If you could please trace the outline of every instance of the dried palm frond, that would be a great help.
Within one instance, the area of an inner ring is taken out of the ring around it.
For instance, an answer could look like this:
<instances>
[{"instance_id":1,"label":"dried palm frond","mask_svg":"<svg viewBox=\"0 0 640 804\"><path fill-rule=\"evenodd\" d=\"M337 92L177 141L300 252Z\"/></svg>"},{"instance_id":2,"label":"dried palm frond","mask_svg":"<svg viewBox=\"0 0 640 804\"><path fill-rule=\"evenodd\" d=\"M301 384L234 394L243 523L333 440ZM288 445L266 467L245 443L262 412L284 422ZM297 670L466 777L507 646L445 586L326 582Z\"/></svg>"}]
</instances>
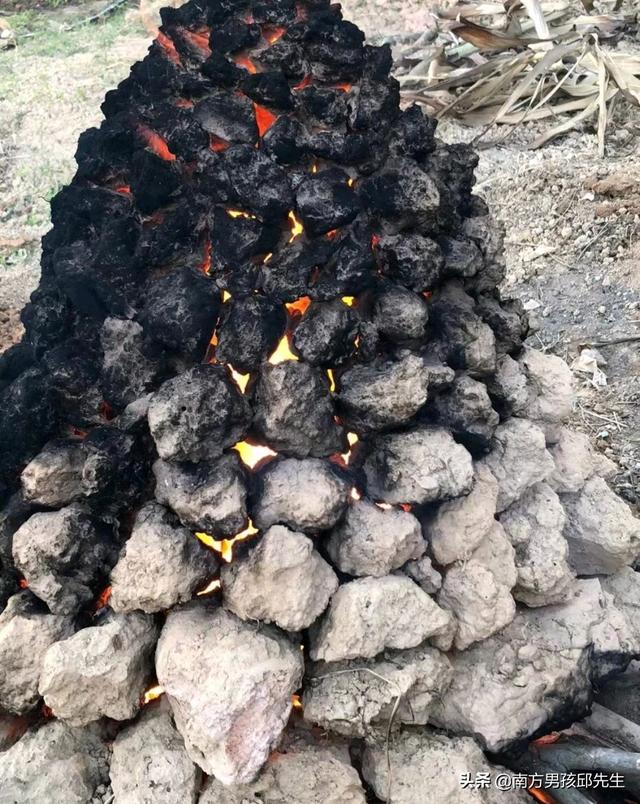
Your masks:
<instances>
[{"instance_id":1,"label":"dried palm frond","mask_svg":"<svg viewBox=\"0 0 640 804\"><path fill-rule=\"evenodd\" d=\"M621 98L640 106L640 56L607 49L603 42L618 37L635 23L635 18L619 14L599 15L575 14L566 0L505 0L505 4L490 2L476 4L460 3L441 13L438 19L439 34L428 50L421 49L419 62L413 63L411 51L403 53L398 78L405 99L427 105L435 116L454 116L468 124L489 127L496 125L514 125L553 118L555 124L532 141L530 147L537 148L590 120L597 121L598 151L604 155L606 131L613 103ZM484 23L488 18L498 22L499 27L489 27Z\"/></svg>"}]
</instances>

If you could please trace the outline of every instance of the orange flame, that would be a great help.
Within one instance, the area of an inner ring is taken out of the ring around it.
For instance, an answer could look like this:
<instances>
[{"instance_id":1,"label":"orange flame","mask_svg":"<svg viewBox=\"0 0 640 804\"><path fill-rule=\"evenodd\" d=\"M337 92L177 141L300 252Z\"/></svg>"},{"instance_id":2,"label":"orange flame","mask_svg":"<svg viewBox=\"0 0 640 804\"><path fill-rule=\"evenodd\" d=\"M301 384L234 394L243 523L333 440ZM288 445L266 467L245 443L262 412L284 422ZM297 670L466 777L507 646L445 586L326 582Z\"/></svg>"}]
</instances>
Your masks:
<instances>
[{"instance_id":1,"label":"orange flame","mask_svg":"<svg viewBox=\"0 0 640 804\"><path fill-rule=\"evenodd\" d=\"M137 129L139 134L149 148L158 156L166 161L176 161L176 156L169 149L165 140L155 132L143 125L139 125Z\"/></svg>"},{"instance_id":2,"label":"orange flame","mask_svg":"<svg viewBox=\"0 0 640 804\"><path fill-rule=\"evenodd\" d=\"M145 691L142 698L142 704L145 705L158 698L165 693L165 689L160 685L154 685Z\"/></svg>"},{"instance_id":3,"label":"orange flame","mask_svg":"<svg viewBox=\"0 0 640 804\"><path fill-rule=\"evenodd\" d=\"M194 107L194 102L188 99L183 98L179 98L175 100L174 105L179 108L185 108L185 109Z\"/></svg>"},{"instance_id":4,"label":"orange flame","mask_svg":"<svg viewBox=\"0 0 640 804\"><path fill-rule=\"evenodd\" d=\"M276 348L267 361L272 365L276 365L286 361L299 361L299 357L293 353L291 348L290 335L286 333L281 339Z\"/></svg>"},{"instance_id":5,"label":"orange flame","mask_svg":"<svg viewBox=\"0 0 640 804\"><path fill-rule=\"evenodd\" d=\"M292 88L295 90L300 90L304 89L310 85L312 81L312 74L308 74L298 85L296 85Z\"/></svg>"},{"instance_id":6,"label":"orange flame","mask_svg":"<svg viewBox=\"0 0 640 804\"><path fill-rule=\"evenodd\" d=\"M112 587L107 585L100 594L96 600L94 604L94 610L98 611L103 608L107 605L110 599L112 592Z\"/></svg>"},{"instance_id":7,"label":"orange flame","mask_svg":"<svg viewBox=\"0 0 640 804\"><path fill-rule=\"evenodd\" d=\"M233 555L233 547L236 542L244 540L259 532L254 526L250 518L247 527L242 531L229 539L216 540L208 534L204 533L195 533L196 537L204 544L219 553L222 559L227 563L231 562Z\"/></svg>"},{"instance_id":8,"label":"orange flame","mask_svg":"<svg viewBox=\"0 0 640 804\"><path fill-rule=\"evenodd\" d=\"M264 135L275 122L278 119L276 115L264 107L254 103L254 105L256 120L260 137L264 136Z\"/></svg>"},{"instance_id":9,"label":"orange flame","mask_svg":"<svg viewBox=\"0 0 640 804\"><path fill-rule=\"evenodd\" d=\"M301 710L303 709L303 705L300 696L297 694L293 694L291 700L292 708L297 710Z\"/></svg>"},{"instance_id":10,"label":"orange flame","mask_svg":"<svg viewBox=\"0 0 640 804\"><path fill-rule=\"evenodd\" d=\"M290 211L288 217L292 224L291 233L291 237L288 243L291 243L299 236L304 232L304 228L302 224L296 217L293 211Z\"/></svg>"},{"instance_id":11,"label":"orange flame","mask_svg":"<svg viewBox=\"0 0 640 804\"><path fill-rule=\"evenodd\" d=\"M340 454L335 454L329 457L329 460L335 465L345 468L348 466L352 457L353 448L359 439L356 433L348 433L347 438L349 445L349 449L346 453ZM351 496L355 499L360 499L360 497L353 497L353 492Z\"/></svg>"},{"instance_id":12,"label":"orange flame","mask_svg":"<svg viewBox=\"0 0 640 804\"><path fill-rule=\"evenodd\" d=\"M262 30L262 34L269 44L273 44L281 38L286 32L286 28L277 26L263 26Z\"/></svg>"},{"instance_id":13,"label":"orange flame","mask_svg":"<svg viewBox=\"0 0 640 804\"><path fill-rule=\"evenodd\" d=\"M226 211L229 217L233 218L237 218L241 217L247 219L256 219L256 216L250 213L241 210L227 209Z\"/></svg>"},{"instance_id":14,"label":"orange flame","mask_svg":"<svg viewBox=\"0 0 640 804\"><path fill-rule=\"evenodd\" d=\"M166 56L170 61L179 66L182 64L181 59L172 40L167 35L160 31L157 36L156 41L163 50Z\"/></svg>"},{"instance_id":15,"label":"orange flame","mask_svg":"<svg viewBox=\"0 0 640 804\"><path fill-rule=\"evenodd\" d=\"M298 314L302 317L312 302L309 296L304 296L293 302L287 303L286 302L285 306L287 310L290 315L294 315Z\"/></svg>"},{"instance_id":16,"label":"orange flame","mask_svg":"<svg viewBox=\"0 0 640 804\"><path fill-rule=\"evenodd\" d=\"M212 246L211 241L208 236L205 241L204 248L204 252L203 261L200 266L200 270L206 275L210 275L210 273L212 262Z\"/></svg>"},{"instance_id":17,"label":"orange flame","mask_svg":"<svg viewBox=\"0 0 640 804\"><path fill-rule=\"evenodd\" d=\"M239 56L234 60L236 65L245 69L252 74L257 74L257 69L253 63L248 57L244 56Z\"/></svg>"},{"instance_id":18,"label":"orange flame","mask_svg":"<svg viewBox=\"0 0 640 804\"><path fill-rule=\"evenodd\" d=\"M196 593L197 596L204 596L221 589L221 581L218 579L214 579L204 588Z\"/></svg>"},{"instance_id":19,"label":"orange flame","mask_svg":"<svg viewBox=\"0 0 640 804\"><path fill-rule=\"evenodd\" d=\"M244 395L251 376L250 374L242 374L234 369L229 363L228 368L234 381L240 390Z\"/></svg>"},{"instance_id":20,"label":"orange flame","mask_svg":"<svg viewBox=\"0 0 640 804\"><path fill-rule=\"evenodd\" d=\"M268 447L263 445L253 444L247 441L243 441L234 445L232 449L238 452L241 460L247 467L253 469L266 458L274 457L278 454Z\"/></svg>"},{"instance_id":21,"label":"orange flame","mask_svg":"<svg viewBox=\"0 0 640 804\"><path fill-rule=\"evenodd\" d=\"M348 83L339 83L335 85L334 84L334 88L344 92L349 92L352 88L352 84Z\"/></svg>"}]
</instances>

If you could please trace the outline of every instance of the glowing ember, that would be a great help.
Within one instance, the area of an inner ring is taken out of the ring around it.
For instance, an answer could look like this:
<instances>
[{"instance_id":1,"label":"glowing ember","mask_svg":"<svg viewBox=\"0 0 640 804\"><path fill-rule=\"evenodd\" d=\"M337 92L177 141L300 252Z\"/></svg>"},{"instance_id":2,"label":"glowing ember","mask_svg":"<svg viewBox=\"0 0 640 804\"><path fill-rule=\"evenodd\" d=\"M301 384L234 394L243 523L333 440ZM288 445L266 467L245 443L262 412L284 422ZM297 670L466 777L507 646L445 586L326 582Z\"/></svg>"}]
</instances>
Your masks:
<instances>
[{"instance_id":1,"label":"glowing ember","mask_svg":"<svg viewBox=\"0 0 640 804\"><path fill-rule=\"evenodd\" d=\"M206 56L211 55L211 50L209 44L209 31L206 29L199 31L192 31L182 28L180 30L182 36L189 41Z\"/></svg>"},{"instance_id":2,"label":"glowing ember","mask_svg":"<svg viewBox=\"0 0 640 804\"><path fill-rule=\"evenodd\" d=\"M157 44L161 47L168 59L176 65L181 65L181 60L173 42L166 34L159 32L156 40Z\"/></svg>"},{"instance_id":3,"label":"glowing ember","mask_svg":"<svg viewBox=\"0 0 640 804\"><path fill-rule=\"evenodd\" d=\"M330 387L330 392L333 392L332 393L336 391L336 385L333 371L332 369L328 369L326 373L329 379Z\"/></svg>"},{"instance_id":4,"label":"glowing ember","mask_svg":"<svg viewBox=\"0 0 640 804\"><path fill-rule=\"evenodd\" d=\"M233 218L237 218L242 217L246 219L256 219L256 216L245 211L227 209L226 211L229 217Z\"/></svg>"},{"instance_id":5,"label":"glowing ember","mask_svg":"<svg viewBox=\"0 0 640 804\"><path fill-rule=\"evenodd\" d=\"M126 185L123 185L115 188L115 192L125 195L129 195L131 194L131 190L130 186Z\"/></svg>"},{"instance_id":6,"label":"glowing ember","mask_svg":"<svg viewBox=\"0 0 640 804\"><path fill-rule=\"evenodd\" d=\"M110 599L112 592L111 586L108 586L102 591L96 600L94 606L94 610L98 611L103 608L107 605Z\"/></svg>"},{"instance_id":7,"label":"glowing ember","mask_svg":"<svg viewBox=\"0 0 640 804\"><path fill-rule=\"evenodd\" d=\"M253 470L263 459L277 456L277 453L268 447L263 445L253 444L245 441L235 444L233 449L238 452L240 458L245 465Z\"/></svg>"},{"instance_id":8,"label":"glowing ember","mask_svg":"<svg viewBox=\"0 0 640 804\"><path fill-rule=\"evenodd\" d=\"M302 224L296 217L293 211L290 211L288 217L292 224L291 233L291 237L288 243L291 243L299 236L304 232L304 228Z\"/></svg>"},{"instance_id":9,"label":"glowing ember","mask_svg":"<svg viewBox=\"0 0 640 804\"><path fill-rule=\"evenodd\" d=\"M354 186L355 182L356 181L352 178L349 178L347 182L347 185L351 188Z\"/></svg>"},{"instance_id":10,"label":"glowing ember","mask_svg":"<svg viewBox=\"0 0 640 804\"><path fill-rule=\"evenodd\" d=\"M155 132L143 125L138 125L137 130L139 135L150 149L158 156L166 161L176 161L176 156L169 149L165 140Z\"/></svg>"},{"instance_id":11,"label":"glowing ember","mask_svg":"<svg viewBox=\"0 0 640 804\"><path fill-rule=\"evenodd\" d=\"M292 708L297 710L301 710L303 709L303 705L300 696L297 694L293 694L292 697L291 702L292 704Z\"/></svg>"},{"instance_id":12,"label":"glowing ember","mask_svg":"<svg viewBox=\"0 0 640 804\"><path fill-rule=\"evenodd\" d=\"M245 529L230 539L216 540L208 534L204 533L195 533L196 537L204 544L219 553L222 559L227 563L231 562L233 555L233 547L236 542L244 540L259 532L254 526L252 522L249 518L249 524Z\"/></svg>"},{"instance_id":13,"label":"glowing ember","mask_svg":"<svg viewBox=\"0 0 640 804\"><path fill-rule=\"evenodd\" d=\"M19 588L24 589L28 588L28 581L24 578L20 578L19 583L18 581Z\"/></svg>"},{"instance_id":14,"label":"glowing ember","mask_svg":"<svg viewBox=\"0 0 640 804\"><path fill-rule=\"evenodd\" d=\"M269 358L268 361L273 366L286 361L297 361L299 360L298 356L293 353L291 349L290 338L289 334L285 334L280 341L275 350Z\"/></svg>"},{"instance_id":15,"label":"glowing ember","mask_svg":"<svg viewBox=\"0 0 640 804\"><path fill-rule=\"evenodd\" d=\"M362 499L362 495L360 491L357 488L353 487L350 492L350 496L353 500L358 501Z\"/></svg>"},{"instance_id":16,"label":"glowing ember","mask_svg":"<svg viewBox=\"0 0 640 804\"><path fill-rule=\"evenodd\" d=\"M99 413L101 417L107 421L110 421L114 419L116 415L116 412L106 400L102 400L99 407Z\"/></svg>"},{"instance_id":17,"label":"glowing ember","mask_svg":"<svg viewBox=\"0 0 640 804\"><path fill-rule=\"evenodd\" d=\"M423 297L427 300L431 299L433 296L433 292L429 291L423 291L422 293Z\"/></svg>"},{"instance_id":18,"label":"glowing ember","mask_svg":"<svg viewBox=\"0 0 640 804\"><path fill-rule=\"evenodd\" d=\"M373 236L372 234L371 244L372 248L376 248L378 245L380 241L380 235L376 234L374 234Z\"/></svg>"},{"instance_id":19,"label":"glowing ember","mask_svg":"<svg viewBox=\"0 0 640 804\"><path fill-rule=\"evenodd\" d=\"M334 86L334 88L344 92L348 92L352 89L352 85L348 83L339 83Z\"/></svg>"},{"instance_id":20,"label":"glowing ember","mask_svg":"<svg viewBox=\"0 0 640 804\"><path fill-rule=\"evenodd\" d=\"M286 30L284 27L272 26L263 26L262 31L263 35L269 44L273 44L281 38L285 34Z\"/></svg>"},{"instance_id":21,"label":"glowing ember","mask_svg":"<svg viewBox=\"0 0 640 804\"><path fill-rule=\"evenodd\" d=\"M353 307L355 302L355 297L351 296L346 296L341 298L342 303L349 307Z\"/></svg>"},{"instance_id":22,"label":"glowing ember","mask_svg":"<svg viewBox=\"0 0 640 804\"><path fill-rule=\"evenodd\" d=\"M309 74L297 85L292 88L295 90L302 90L306 88L311 84L312 80L312 76L313 75Z\"/></svg>"},{"instance_id":23,"label":"glowing ember","mask_svg":"<svg viewBox=\"0 0 640 804\"><path fill-rule=\"evenodd\" d=\"M196 593L197 596L204 596L212 593L216 591L221 589L221 582L218 578L210 582L206 587Z\"/></svg>"},{"instance_id":24,"label":"glowing ember","mask_svg":"<svg viewBox=\"0 0 640 804\"><path fill-rule=\"evenodd\" d=\"M210 135L210 143L209 147L211 151L216 152L221 152L225 150L229 147L229 143L225 140L215 135Z\"/></svg>"},{"instance_id":25,"label":"glowing ember","mask_svg":"<svg viewBox=\"0 0 640 804\"><path fill-rule=\"evenodd\" d=\"M556 743L560 738L562 736L561 732L552 732L542 736L532 741L532 744L537 745L547 745Z\"/></svg>"},{"instance_id":26,"label":"glowing ember","mask_svg":"<svg viewBox=\"0 0 640 804\"><path fill-rule=\"evenodd\" d=\"M181 108L194 108L194 102L188 99L182 98L177 98L174 103L176 107Z\"/></svg>"},{"instance_id":27,"label":"glowing ember","mask_svg":"<svg viewBox=\"0 0 640 804\"><path fill-rule=\"evenodd\" d=\"M207 277L210 273L212 261L212 247L210 239L207 237L205 241L204 247L204 251L203 260L200 266L200 269Z\"/></svg>"},{"instance_id":28,"label":"glowing ember","mask_svg":"<svg viewBox=\"0 0 640 804\"><path fill-rule=\"evenodd\" d=\"M244 56L239 56L234 60L236 65L245 69L252 74L257 74L257 69L251 60Z\"/></svg>"},{"instance_id":29,"label":"glowing ember","mask_svg":"<svg viewBox=\"0 0 640 804\"><path fill-rule=\"evenodd\" d=\"M164 694L165 690L161 685L155 685L144 692L142 700L143 705L149 704L152 701L157 699Z\"/></svg>"},{"instance_id":30,"label":"glowing ember","mask_svg":"<svg viewBox=\"0 0 640 804\"><path fill-rule=\"evenodd\" d=\"M318 172L318 165L319 164L315 163L312 166L311 171L314 175L315 174Z\"/></svg>"},{"instance_id":31,"label":"glowing ember","mask_svg":"<svg viewBox=\"0 0 640 804\"><path fill-rule=\"evenodd\" d=\"M246 388L250 379L250 374L242 374L237 371L230 365L228 365L229 370L234 381L242 393L245 393Z\"/></svg>"},{"instance_id":32,"label":"glowing ember","mask_svg":"<svg viewBox=\"0 0 640 804\"><path fill-rule=\"evenodd\" d=\"M398 506L404 511L410 513L412 510L412 506L406 503L402 503Z\"/></svg>"},{"instance_id":33,"label":"glowing ember","mask_svg":"<svg viewBox=\"0 0 640 804\"><path fill-rule=\"evenodd\" d=\"M527 791L534 799L542 804L555 804L555 800L549 795L545 792L539 789L533 787L529 787Z\"/></svg>"},{"instance_id":34,"label":"glowing ember","mask_svg":"<svg viewBox=\"0 0 640 804\"><path fill-rule=\"evenodd\" d=\"M305 296L300 298L293 302L288 303L284 304L287 310L290 315L298 314L302 316L306 311L311 304L311 300L309 296Z\"/></svg>"},{"instance_id":35,"label":"glowing ember","mask_svg":"<svg viewBox=\"0 0 640 804\"><path fill-rule=\"evenodd\" d=\"M260 137L262 137L277 120L277 115L274 114L266 108L254 103L254 105L256 120Z\"/></svg>"},{"instance_id":36,"label":"glowing ember","mask_svg":"<svg viewBox=\"0 0 640 804\"><path fill-rule=\"evenodd\" d=\"M227 290L223 290L222 295L222 301L223 303L227 303L232 297L230 293Z\"/></svg>"},{"instance_id":37,"label":"glowing ember","mask_svg":"<svg viewBox=\"0 0 640 804\"><path fill-rule=\"evenodd\" d=\"M333 239L337 236L338 232L338 229L334 229L326 233L326 237L329 239Z\"/></svg>"}]
</instances>

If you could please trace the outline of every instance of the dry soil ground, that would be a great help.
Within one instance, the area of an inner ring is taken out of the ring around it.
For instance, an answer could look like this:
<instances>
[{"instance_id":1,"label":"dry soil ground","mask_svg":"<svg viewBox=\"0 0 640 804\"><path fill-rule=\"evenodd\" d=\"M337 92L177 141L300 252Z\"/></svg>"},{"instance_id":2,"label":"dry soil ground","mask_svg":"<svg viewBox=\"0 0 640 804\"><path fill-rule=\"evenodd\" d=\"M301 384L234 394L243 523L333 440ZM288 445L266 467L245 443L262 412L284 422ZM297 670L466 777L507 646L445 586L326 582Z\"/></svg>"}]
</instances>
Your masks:
<instances>
[{"instance_id":1,"label":"dry soil ground","mask_svg":"<svg viewBox=\"0 0 640 804\"><path fill-rule=\"evenodd\" d=\"M503 132L490 133L481 151L477 190L488 200L507 231L507 275L504 291L521 298L531 310L536 328L531 344L574 360L583 344L640 336L640 114L621 105L611 126L605 159L598 158L594 131L588 126L537 152L526 149L532 133L523 127L506 140ZM54 11L23 12L12 20L18 32L18 48L0 53L0 349L19 337L18 312L38 280L39 239L48 227L48 200L73 174L75 144L80 131L100 120L99 105L104 93L127 75L130 64L144 54L149 41L134 9L124 10L101 24L60 31L61 25L74 24L108 3L96 1L79 6L63 6ZM588 432L598 447L616 460L621 470L615 484L626 497L637 504L640 497L640 342L629 341L600 346L607 387L594 389L588 375L577 375L579 391L575 414L576 425ZM344 0L344 12L373 37L425 29L429 16L429 2L390 0ZM470 139L478 133L449 120L439 127L444 139ZM0 0L0 14L11 14L17 0Z\"/></svg>"}]
</instances>

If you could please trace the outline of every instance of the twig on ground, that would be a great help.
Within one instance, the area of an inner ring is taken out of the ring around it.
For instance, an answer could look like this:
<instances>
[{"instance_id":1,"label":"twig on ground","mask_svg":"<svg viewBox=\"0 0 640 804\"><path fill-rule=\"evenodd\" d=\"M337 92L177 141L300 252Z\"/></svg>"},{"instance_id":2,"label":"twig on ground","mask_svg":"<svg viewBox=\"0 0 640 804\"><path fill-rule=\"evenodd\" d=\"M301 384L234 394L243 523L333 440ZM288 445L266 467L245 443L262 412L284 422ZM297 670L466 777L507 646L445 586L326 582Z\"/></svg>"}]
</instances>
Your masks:
<instances>
[{"instance_id":1,"label":"twig on ground","mask_svg":"<svg viewBox=\"0 0 640 804\"><path fill-rule=\"evenodd\" d=\"M640 342L640 335L630 335L612 339L587 342L582 342L578 345L585 348L597 348L624 343Z\"/></svg>"}]
</instances>

